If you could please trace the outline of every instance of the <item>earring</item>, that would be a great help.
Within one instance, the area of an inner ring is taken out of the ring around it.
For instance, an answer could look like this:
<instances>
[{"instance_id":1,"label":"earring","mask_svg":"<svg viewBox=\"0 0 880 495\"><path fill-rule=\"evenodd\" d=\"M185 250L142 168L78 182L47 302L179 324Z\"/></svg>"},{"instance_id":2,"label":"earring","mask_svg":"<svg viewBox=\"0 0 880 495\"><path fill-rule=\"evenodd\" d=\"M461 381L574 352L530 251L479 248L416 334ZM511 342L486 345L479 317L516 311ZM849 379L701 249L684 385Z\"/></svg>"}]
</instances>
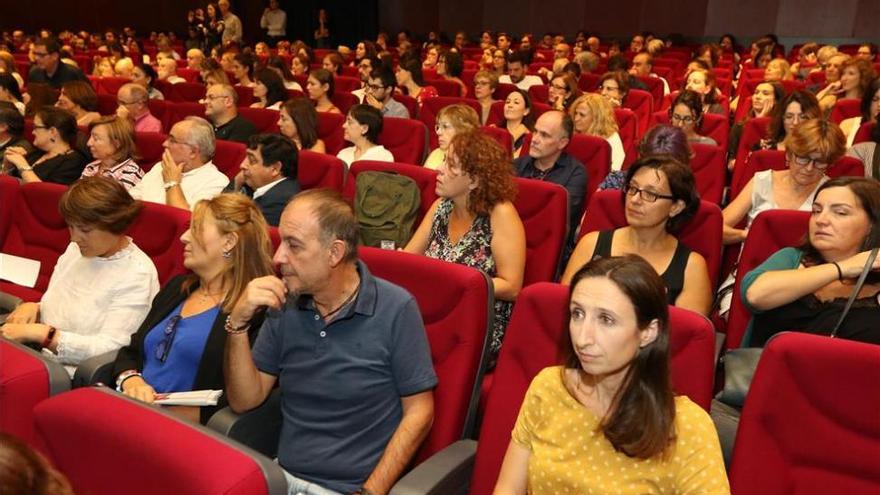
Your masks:
<instances>
[{"instance_id":1,"label":"earring","mask_svg":"<svg viewBox=\"0 0 880 495\"><path fill-rule=\"evenodd\" d=\"M231 250L227 250L222 252L222 256L226 259L230 259L232 255L232 254Z\"/></svg>"}]
</instances>

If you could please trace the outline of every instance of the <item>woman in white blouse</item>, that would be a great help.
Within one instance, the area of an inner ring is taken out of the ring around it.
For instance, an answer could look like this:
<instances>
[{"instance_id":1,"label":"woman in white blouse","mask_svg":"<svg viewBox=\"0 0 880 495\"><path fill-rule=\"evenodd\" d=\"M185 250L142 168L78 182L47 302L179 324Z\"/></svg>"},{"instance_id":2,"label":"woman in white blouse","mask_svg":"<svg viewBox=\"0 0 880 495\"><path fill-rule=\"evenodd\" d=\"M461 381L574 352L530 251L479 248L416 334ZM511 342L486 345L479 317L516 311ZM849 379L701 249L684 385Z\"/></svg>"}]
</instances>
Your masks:
<instances>
[{"instance_id":1,"label":"woman in white blouse","mask_svg":"<svg viewBox=\"0 0 880 495\"><path fill-rule=\"evenodd\" d=\"M580 97L572 103L569 111L573 120L575 132L580 134L591 135L603 138L608 142L611 148L611 171L621 170L625 156L625 152L622 141L618 132L618 125L614 113L614 109L608 99L593 93L587 93Z\"/></svg>"},{"instance_id":2,"label":"woman in white blouse","mask_svg":"<svg viewBox=\"0 0 880 495\"><path fill-rule=\"evenodd\" d=\"M0 330L3 336L19 342L40 344L73 372L75 365L88 358L123 347L144 319L159 288L157 272L152 260L123 233L139 214L142 204L133 199L119 182L102 177L82 178L70 187L61 198L59 208L70 230L71 242L56 264L46 292L39 303L24 303L11 313Z\"/></svg>"},{"instance_id":3,"label":"woman in white blouse","mask_svg":"<svg viewBox=\"0 0 880 495\"><path fill-rule=\"evenodd\" d=\"M369 160L393 162L395 157L384 146L376 144L383 127L383 118L379 110L369 105L359 104L351 107L343 126L345 140L354 145L343 149L336 155L350 167L353 162L360 160Z\"/></svg>"}]
</instances>

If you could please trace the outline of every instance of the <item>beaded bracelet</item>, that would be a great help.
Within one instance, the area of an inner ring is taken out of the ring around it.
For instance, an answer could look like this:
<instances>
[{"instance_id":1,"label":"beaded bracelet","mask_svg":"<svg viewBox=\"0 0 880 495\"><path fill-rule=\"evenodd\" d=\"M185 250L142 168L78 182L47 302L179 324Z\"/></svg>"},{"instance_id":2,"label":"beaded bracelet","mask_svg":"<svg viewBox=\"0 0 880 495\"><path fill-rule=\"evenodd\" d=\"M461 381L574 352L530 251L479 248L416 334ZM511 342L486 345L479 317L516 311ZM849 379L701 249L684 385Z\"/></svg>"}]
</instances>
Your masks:
<instances>
[{"instance_id":1,"label":"beaded bracelet","mask_svg":"<svg viewBox=\"0 0 880 495\"><path fill-rule=\"evenodd\" d=\"M225 322L224 329L227 333L232 334L239 334L247 332L250 325L250 321L239 327L233 327L231 319L231 315L228 315Z\"/></svg>"}]
</instances>

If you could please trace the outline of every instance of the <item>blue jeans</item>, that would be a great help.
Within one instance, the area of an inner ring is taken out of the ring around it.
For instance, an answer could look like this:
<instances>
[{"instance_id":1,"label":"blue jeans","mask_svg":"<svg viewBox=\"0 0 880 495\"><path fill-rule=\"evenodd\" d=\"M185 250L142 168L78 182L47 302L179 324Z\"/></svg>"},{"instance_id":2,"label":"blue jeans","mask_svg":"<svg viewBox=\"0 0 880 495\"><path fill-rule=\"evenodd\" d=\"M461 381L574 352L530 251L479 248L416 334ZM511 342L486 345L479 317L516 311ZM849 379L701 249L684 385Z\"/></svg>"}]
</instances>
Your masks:
<instances>
[{"instance_id":1,"label":"blue jeans","mask_svg":"<svg viewBox=\"0 0 880 495\"><path fill-rule=\"evenodd\" d=\"M343 495L338 492L326 489L318 485L301 479L296 477L285 470L284 473L288 483L288 495Z\"/></svg>"}]
</instances>

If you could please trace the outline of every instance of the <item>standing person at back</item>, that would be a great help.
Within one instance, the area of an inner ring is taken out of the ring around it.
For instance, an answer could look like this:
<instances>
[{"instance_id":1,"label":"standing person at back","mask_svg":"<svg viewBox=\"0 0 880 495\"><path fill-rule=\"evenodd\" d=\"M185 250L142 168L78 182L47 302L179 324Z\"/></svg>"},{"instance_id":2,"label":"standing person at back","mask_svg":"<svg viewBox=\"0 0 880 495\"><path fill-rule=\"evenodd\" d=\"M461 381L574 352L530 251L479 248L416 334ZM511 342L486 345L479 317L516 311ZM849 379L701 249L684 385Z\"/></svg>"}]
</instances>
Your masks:
<instances>
[{"instance_id":1,"label":"standing person at back","mask_svg":"<svg viewBox=\"0 0 880 495\"><path fill-rule=\"evenodd\" d=\"M286 12L280 8L278 0L269 0L268 6L263 13L260 22L260 27L266 30L266 35L265 39L274 47L279 41L286 36L287 18Z\"/></svg>"},{"instance_id":2,"label":"standing person at back","mask_svg":"<svg viewBox=\"0 0 880 495\"><path fill-rule=\"evenodd\" d=\"M225 26L222 33L222 45L226 46L231 43L241 44L243 36L243 29L241 21L238 16L232 13L230 9L230 4L229 0L219 0L218 5L224 25Z\"/></svg>"}]
</instances>

